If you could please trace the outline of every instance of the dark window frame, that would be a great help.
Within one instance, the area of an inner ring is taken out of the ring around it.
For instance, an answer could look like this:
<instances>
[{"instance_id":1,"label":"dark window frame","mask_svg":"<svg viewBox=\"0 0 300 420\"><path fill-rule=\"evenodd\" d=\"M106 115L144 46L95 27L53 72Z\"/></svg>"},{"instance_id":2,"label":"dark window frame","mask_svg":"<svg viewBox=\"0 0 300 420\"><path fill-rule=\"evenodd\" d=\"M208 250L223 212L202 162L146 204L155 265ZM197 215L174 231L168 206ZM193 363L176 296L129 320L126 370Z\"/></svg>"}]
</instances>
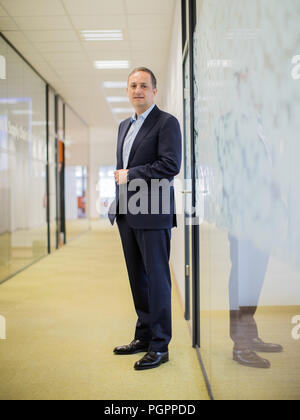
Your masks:
<instances>
[{"instance_id":1,"label":"dark window frame","mask_svg":"<svg viewBox=\"0 0 300 420\"><path fill-rule=\"evenodd\" d=\"M196 190L196 179L197 175L196 160L196 147L195 124L195 110L194 101L195 97L194 80L194 37L197 21L197 4L196 0L182 0L182 51L183 49L182 63L183 67L187 55L189 52L190 68L190 121L191 125L190 129L191 141L191 156L192 178L192 202L193 208L196 208L197 201ZM201 355L201 342L200 303L200 251L200 227L199 223L193 223L192 230L192 244L191 248L192 266L192 336L193 346L196 350L204 377L210 398L214 401L214 398L208 377ZM189 293L189 288L185 291Z\"/></svg>"}]
</instances>

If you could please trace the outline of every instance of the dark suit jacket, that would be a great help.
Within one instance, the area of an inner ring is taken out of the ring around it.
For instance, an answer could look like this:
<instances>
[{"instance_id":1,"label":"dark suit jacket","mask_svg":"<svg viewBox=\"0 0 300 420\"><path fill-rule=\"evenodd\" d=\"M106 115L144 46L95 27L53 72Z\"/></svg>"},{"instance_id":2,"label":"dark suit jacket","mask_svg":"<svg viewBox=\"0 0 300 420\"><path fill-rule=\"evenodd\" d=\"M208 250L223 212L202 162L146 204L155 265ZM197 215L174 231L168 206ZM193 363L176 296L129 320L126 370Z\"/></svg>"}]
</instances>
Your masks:
<instances>
[{"instance_id":1,"label":"dark suit jacket","mask_svg":"<svg viewBox=\"0 0 300 420\"><path fill-rule=\"evenodd\" d=\"M126 218L130 227L137 229L169 229L177 225L175 210L174 188L172 184L174 177L180 172L182 156L182 140L180 126L178 120L171 115L160 110L155 106L143 124L133 144L128 162L129 176L129 184L116 188L116 198L109 211L109 219L113 225L117 215L124 212L120 208L128 207ZM123 169L123 147L125 139L131 125L131 119L127 119L120 124L118 137L117 156L117 170ZM151 180L167 180L171 186L168 192L166 188L156 188L151 192ZM147 212L144 205L141 212L131 211L130 200L137 205L147 203ZM133 191L129 191L134 186L131 181L142 180L143 185Z\"/></svg>"}]
</instances>

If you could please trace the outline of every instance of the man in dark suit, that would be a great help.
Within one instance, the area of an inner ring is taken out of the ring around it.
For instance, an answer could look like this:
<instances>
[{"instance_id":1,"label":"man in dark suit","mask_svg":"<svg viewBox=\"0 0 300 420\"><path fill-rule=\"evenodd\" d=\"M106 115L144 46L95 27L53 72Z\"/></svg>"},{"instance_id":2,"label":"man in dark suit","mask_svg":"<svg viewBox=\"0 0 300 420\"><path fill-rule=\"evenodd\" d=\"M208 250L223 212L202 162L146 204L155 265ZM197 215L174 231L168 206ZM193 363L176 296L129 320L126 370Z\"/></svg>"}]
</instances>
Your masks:
<instances>
[{"instance_id":1,"label":"man in dark suit","mask_svg":"<svg viewBox=\"0 0 300 420\"><path fill-rule=\"evenodd\" d=\"M115 348L114 353L120 355L146 352L145 356L135 364L135 370L141 370L155 368L169 361L168 347L172 336L171 305L171 280L169 264L170 252L171 229L177 225L175 211L173 180L180 171L182 156L182 142L180 126L176 118L158 109L154 102L157 92L156 78L151 70L144 68L137 68L129 76L127 94L136 112L134 116L122 122L119 128L117 154L117 169L115 173L116 185L116 199L110 209L109 217L112 224L117 221L124 252L134 303L138 319L136 326L134 340L128 345Z\"/></svg>"}]
</instances>

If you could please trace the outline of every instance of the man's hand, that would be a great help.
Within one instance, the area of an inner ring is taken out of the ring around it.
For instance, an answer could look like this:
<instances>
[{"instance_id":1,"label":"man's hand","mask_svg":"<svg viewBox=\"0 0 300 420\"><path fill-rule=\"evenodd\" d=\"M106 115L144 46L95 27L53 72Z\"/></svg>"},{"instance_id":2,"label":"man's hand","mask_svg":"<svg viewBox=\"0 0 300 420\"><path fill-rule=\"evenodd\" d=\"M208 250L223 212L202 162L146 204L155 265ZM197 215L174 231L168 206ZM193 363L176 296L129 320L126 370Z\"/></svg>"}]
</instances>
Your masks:
<instances>
[{"instance_id":1,"label":"man's hand","mask_svg":"<svg viewBox=\"0 0 300 420\"><path fill-rule=\"evenodd\" d=\"M118 186L123 185L124 185L128 183L128 174L129 170L117 170L119 171L115 171L114 176L115 176L115 180Z\"/></svg>"}]
</instances>

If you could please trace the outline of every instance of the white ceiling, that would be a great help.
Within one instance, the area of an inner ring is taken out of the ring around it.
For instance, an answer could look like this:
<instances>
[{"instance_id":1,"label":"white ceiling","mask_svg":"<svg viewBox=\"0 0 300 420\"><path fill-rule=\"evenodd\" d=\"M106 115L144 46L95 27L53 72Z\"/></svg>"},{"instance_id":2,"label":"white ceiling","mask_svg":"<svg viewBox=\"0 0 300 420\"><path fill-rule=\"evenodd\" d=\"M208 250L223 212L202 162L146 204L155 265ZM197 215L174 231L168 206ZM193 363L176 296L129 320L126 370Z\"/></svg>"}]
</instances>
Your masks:
<instances>
[{"instance_id":1,"label":"white ceiling","mask_svg":"<svg viewBox=\"0 0 300 420\"><path fill-rule=\"evenodd\" d=\"M149 66L157 75L159 86L162 90L166 76L168 56L175 4L176 0L0 0L0 30L4 35L24 56L37 70L91 126L112 127L116 122L105 97L125 95L123 90L103 90L102 81L126 81L129 70L96 70L92 62L98 60L129 60L131 69L137 66ZM82 41L80 30L100 30L103 29L123 29L124 41L98 41L88 42ZM118 115L119 120L125 118L129 115ZM159 104L162 96L161 94L157 96Z\"/></svg>"}]
</instances>

